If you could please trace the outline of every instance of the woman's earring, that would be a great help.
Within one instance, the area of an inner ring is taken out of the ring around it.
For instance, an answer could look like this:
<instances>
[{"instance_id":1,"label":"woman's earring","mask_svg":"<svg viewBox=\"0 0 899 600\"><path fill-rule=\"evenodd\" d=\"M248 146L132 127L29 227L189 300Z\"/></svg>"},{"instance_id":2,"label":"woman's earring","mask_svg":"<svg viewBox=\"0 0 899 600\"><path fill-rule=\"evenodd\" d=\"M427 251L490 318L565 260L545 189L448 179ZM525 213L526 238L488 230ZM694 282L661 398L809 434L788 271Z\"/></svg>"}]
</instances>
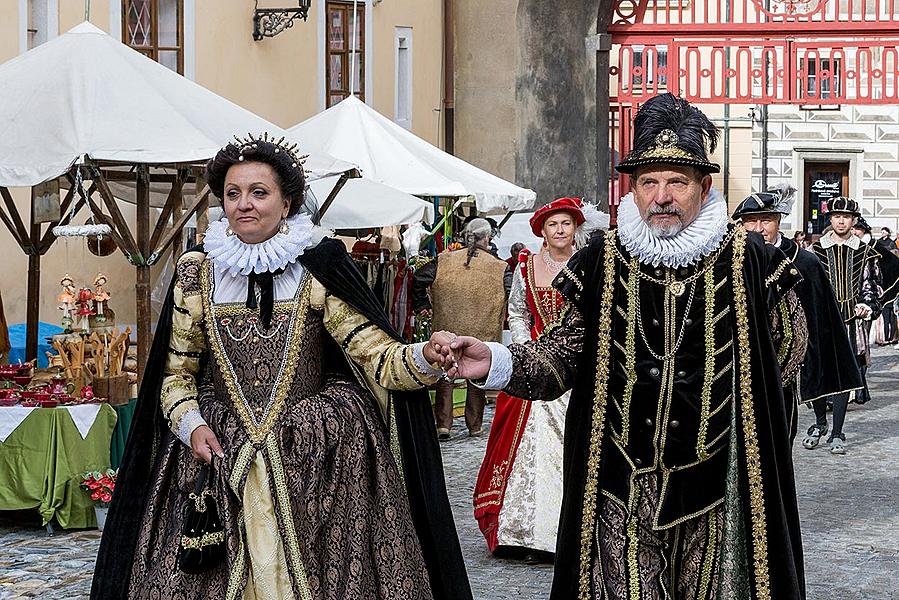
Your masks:
<instances>
[{"instance_id":1,"label":"woman's earring","mask_svg":"<svg viewBox=\"0 0 899 600\"><path fill-rule=\"evenodd\" d=\"M280 234L286 234L289 232L290 228L286 221L286 219L282 221L279 230Z\"/></svg>"},{"instance_id":2,"label":"woman's earring","mask_svg":"<svg viewBox=\"0 0 899 600\"><path fill-rule=\"evenodd\" d=\"M235 234L230 226L226 229L226 235L228 236L232 236Z\"/></svg>"}]
</instances>

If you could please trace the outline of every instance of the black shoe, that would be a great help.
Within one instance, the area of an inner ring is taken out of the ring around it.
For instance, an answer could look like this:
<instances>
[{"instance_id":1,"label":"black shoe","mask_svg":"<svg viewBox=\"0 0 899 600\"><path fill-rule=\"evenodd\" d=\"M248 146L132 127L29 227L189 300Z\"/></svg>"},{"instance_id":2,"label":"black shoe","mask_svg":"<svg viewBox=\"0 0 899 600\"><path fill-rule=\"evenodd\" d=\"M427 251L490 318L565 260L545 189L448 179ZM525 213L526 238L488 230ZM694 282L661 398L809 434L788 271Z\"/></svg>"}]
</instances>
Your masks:
<instances>
[{"instance_id":1,"label":"black shoe","mask_svg":"<svg viewBox=\"0 0 899 600\"><path fill-rule=\"evenodd\" d=\"M524 557L523 562L528 565L550 564L554 564L554 553L536 550L531 550Z\"/></svg>"}]
</instances>

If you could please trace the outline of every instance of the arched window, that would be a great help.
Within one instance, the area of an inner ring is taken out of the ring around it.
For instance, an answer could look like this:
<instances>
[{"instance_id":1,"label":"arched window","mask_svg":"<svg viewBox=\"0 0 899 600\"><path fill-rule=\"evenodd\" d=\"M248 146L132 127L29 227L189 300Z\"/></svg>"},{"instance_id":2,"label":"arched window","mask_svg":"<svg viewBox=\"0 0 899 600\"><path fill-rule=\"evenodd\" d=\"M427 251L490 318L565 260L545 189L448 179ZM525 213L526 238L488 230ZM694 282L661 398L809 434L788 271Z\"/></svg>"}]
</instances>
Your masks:
<instances>
[{"instance_id":1,"label":"arched window","mask_svg":"<svg viewBox=\"0 0 899 600\"><path fill-rule=\"evenodd\" d=\"M123 0L123 38L124 43L174 71L183 74L184 68L184 41L183 0Z\"/></svg>"}]
</instances>

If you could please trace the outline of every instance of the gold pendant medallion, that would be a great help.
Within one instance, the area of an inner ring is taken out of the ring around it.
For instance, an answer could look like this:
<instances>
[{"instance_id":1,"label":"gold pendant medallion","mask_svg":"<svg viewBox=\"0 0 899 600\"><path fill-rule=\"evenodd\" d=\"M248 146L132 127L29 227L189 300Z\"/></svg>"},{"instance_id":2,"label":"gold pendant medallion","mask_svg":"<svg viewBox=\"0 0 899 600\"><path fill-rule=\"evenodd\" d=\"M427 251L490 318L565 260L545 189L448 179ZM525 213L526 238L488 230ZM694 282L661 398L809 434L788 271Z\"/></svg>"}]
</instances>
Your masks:
<instances>
[{"instance_id":1,"label":"gold pendant medallion","mask_svg":"<svg viewBox=\"0 0 899 600\"><path fill-rule=\"evenodd\" d=\"M667 286L670 293L677 297L682 296L685 291L686 287L685 283L678 281L672 281Z\"/></svg>"}]
</instances>

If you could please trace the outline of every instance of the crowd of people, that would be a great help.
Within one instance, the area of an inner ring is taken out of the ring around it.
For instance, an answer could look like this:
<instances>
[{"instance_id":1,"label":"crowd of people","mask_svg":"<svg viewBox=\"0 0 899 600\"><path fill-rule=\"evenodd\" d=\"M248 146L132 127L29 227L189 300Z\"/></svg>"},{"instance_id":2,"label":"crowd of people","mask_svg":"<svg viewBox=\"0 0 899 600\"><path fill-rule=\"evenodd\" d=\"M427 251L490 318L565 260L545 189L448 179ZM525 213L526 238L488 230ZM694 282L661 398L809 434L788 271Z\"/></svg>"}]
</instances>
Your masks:
<instances>
[{"instance_id":1,"label":"crowd of people","mask_svg":"<svg viewBox=\"0 0 899 600\"><path fill-rule=\"evenodd\" d=\"M630 177L632 191L620 200L616 224L578 198L559 198L536 211L529 222L542 247L500 260L491 249L496 226L485 219L470 219L463 232L464 248L444 253L415 271L412 309L433 322L431 340L410 344L401 339L340 243L315 226L305 201L302 163L279 143L255 138L229 144L208 164L206 177L226 216L210 226L203 245L181 257L158 328L96 566L92 598L405 599L467 600L472 597L446 490L439 445L452 434L455 381L465 380L465 425L470 436L483 435L486 390L500 391L474 493L473 511L491 553L555 565L552 600L697 599L805 599L804 562L791 449L809 404L815 416L801 443L811 451L825 440L834 456L847 453L846 406L871 400L864 377L870 362L871 323L881 316L884 344L894 339L899 270L888 231L874 242L854 200L840 197L827 206L831 229L812 243L780 234L781 216L791 213L793 190L782 188L751 194L730 213L725 198L711 186L718 129L702 112L680 98L665 93L647 101L635 115L632 150L615 168ZM200 533L188 516L208 510L215 506L214 529ZM190 569L183 568L186 551L210 552ZM425 390L436 389L434 409ZM512 342L503 344L504 320Z\"/></svg>"}]
</instances>

